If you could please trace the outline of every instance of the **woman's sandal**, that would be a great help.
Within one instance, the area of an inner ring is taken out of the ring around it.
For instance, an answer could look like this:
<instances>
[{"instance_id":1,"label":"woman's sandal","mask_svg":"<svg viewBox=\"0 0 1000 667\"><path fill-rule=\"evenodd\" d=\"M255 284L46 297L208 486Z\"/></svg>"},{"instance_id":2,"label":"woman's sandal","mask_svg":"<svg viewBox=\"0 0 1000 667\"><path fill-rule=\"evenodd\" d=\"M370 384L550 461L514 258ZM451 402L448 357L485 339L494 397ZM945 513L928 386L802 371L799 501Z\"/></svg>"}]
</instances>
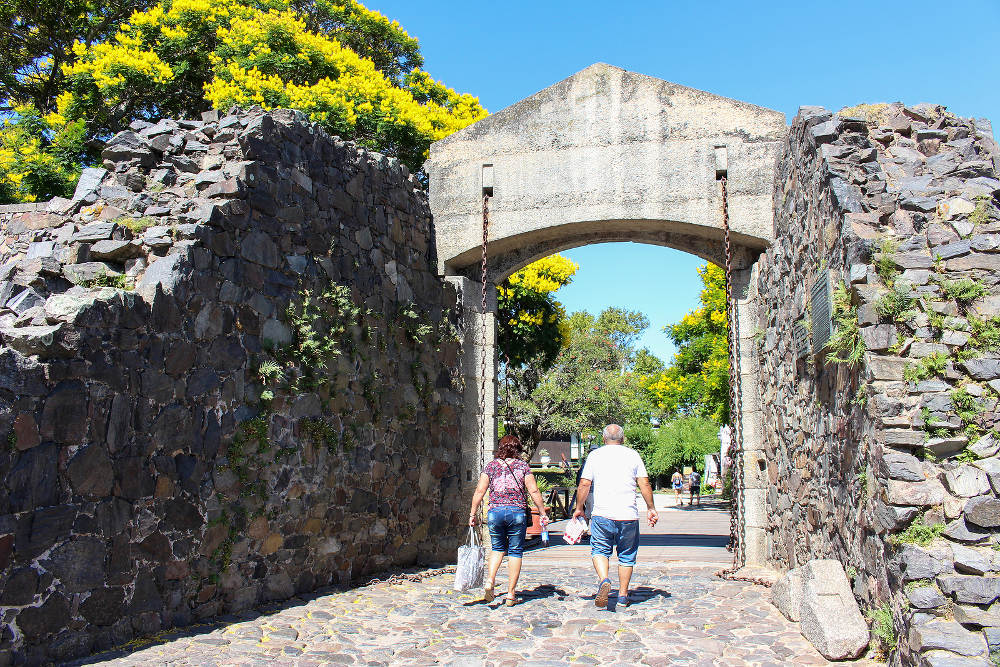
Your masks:
<instances>
[{"instance_id":1,"label":"woman's sandal","mask_svg":"<svg viewBox=\"0 0 1000 667\"><path fill-rule=\"evenodd\" d=\"M505 598L504 604L508 607L512 607L518 604L521 600L514 597L509 597L509 596Z\"/></svg>"},{"instance_id":2,"label":"woman's sandal","mask_svg":"<svg viewBox=\"0 0 1000 667\"><path fill-rule=\"evenodd\" d=\"M490 603L495 599L495 595L494 586L484 587L484 594L483 601L486 603Z\"/></svg>"}]
</instances>

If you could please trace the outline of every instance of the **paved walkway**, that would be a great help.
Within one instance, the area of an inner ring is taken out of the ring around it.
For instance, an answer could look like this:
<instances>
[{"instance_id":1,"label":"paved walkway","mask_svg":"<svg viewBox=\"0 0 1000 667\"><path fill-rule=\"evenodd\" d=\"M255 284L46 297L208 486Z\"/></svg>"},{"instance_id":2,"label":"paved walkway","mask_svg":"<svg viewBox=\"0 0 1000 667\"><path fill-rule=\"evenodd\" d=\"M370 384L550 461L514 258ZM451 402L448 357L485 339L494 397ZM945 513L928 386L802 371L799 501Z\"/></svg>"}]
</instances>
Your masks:
<instances>
[{"instance_id":1,"label":"paved walkway","mask_svg":"<svg viewBox=\"0 0 1000 667\"><path fill-rule=\"evenodd\" d=\"M730 560L724 547L729 517L721 509L663 511L658 530L646 532L633 582L634 603L630 608L598 609L593 603L595 583L586 547L555 545L527 553L520 586L525 602L513 608L484 604L474 595L451 592L452 575L438 575L416 583L371 585L323 595L252 613L230 624L189 628L165 636L157 643L94 657L84 662L114 665L311 665L334 664L383 665L560 665L564 664L673 665L800 665L827 664L801 636L796 625L786 621L767 600L768 590L748 583L724 581L712 575Z\"/></svg>"}]
</instances>

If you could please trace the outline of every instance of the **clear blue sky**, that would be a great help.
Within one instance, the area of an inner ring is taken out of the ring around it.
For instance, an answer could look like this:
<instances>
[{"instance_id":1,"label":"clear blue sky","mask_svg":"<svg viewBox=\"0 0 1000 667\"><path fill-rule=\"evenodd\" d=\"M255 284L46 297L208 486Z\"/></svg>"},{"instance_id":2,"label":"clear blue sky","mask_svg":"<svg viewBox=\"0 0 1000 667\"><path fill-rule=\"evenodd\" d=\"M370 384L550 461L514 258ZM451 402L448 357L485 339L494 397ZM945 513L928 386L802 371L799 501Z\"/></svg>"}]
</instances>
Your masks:
<instances>
[{"instance_id":1,"label":"clear blue sky","mask_svg":"<svg viewBox=\"0 0 1000 667\"><path fill-rule=\"evenodd\" d=\"M849 0L829 4L804 1L665 0L644 2L606 2L543 0L494 3L397 0L361 0L365 5L399 21L410 34L420 39L426 70L450 87L477 95L489 111L498 111L598 61L784 112L790 120L800 105L821 105L833 110L865 101L940 102L956 114L1000 120L1000 65L996 43L1000 35L1000 1ZM642 341L666 361L673 349L659 329L696 305L700 283L694 269L701 262L678 251L632 244L609 244L582 248L564 253L582 265L573 284L558 293L569 310L585 308L595 312L612 303L645 312L653 324Z\"/></svg>"}]
</instances>

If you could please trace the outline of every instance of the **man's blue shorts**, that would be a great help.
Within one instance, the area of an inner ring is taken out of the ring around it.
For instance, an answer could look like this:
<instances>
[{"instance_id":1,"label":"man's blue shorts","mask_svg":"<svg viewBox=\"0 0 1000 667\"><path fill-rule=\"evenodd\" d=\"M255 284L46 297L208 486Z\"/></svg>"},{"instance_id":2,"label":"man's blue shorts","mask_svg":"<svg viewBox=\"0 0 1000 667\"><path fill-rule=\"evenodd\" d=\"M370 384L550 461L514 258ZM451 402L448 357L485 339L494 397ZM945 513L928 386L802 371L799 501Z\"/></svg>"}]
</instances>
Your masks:
<instances>
[{"instance_id":1,"label":"man's blue shorts","mask_svg":"<svg viewBox=\"0 0 1000 667\"><path fill-rule=\"evenodd\" d=\"M617 550L619 565L626 566L635 566L639 540L639 520L613 520L594 515L591 521L591 550L592 556L598 556L611 557L613 548Z\"/></svg>"},{"instance_id":2,"label":"man's blue shorts","mask_svg":"<svg viewBox=\"0 0 1000 667\"><path fill-rule=\"evenodd\" d=\"M492 551L505 553L512 558L522 558L527 524L527 513L524 507L501 506L489 510L487 520L491 541Z\"/></svg>"}]
</instances>

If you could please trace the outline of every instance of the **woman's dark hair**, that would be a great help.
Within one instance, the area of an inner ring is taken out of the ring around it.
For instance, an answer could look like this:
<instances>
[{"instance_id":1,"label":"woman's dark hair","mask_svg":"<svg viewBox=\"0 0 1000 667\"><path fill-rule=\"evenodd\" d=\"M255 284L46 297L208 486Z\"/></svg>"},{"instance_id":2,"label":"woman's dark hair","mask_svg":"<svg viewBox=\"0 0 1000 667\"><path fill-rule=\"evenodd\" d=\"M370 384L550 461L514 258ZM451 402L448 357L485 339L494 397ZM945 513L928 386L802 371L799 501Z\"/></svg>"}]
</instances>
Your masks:
<instances>
[{"instance_id":1,"label":"woman's dark hair","mask_svg":"<svg viewBox=\"0 0 1000 667\"><path fill-rule=\"evenodd\" d=\"M505 435L499 442L494 451L495 458L503 459L510 458L519 458L522 452L521 442L517 436L513 435Z\"/></svg>"}]
</instances>

